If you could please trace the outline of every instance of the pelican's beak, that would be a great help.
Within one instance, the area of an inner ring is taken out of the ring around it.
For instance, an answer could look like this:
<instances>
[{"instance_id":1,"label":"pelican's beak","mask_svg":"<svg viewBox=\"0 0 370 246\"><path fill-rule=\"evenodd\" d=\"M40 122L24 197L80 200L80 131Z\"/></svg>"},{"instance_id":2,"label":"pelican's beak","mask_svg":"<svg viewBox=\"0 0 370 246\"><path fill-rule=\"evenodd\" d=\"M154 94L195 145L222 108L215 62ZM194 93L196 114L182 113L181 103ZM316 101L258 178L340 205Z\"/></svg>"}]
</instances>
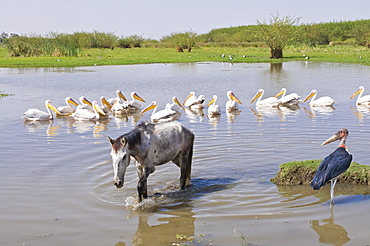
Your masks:
<instances>
[{"instance_id":1,"label":"pelican's beak","mask_svg":"<svg viewBox=\"0 0 370 246\"><path fill-rule=\"evenodd\" d=\"M207 104L207 107L211 105L213 102L214 104L215 98L211 98L213 99Z\"/></svg>"},{"instance_id":2,"label":"pelican's beak","mask_svg":"<svg viewBox=\"0 0 370 246\"><path fill-rule=\"evenodd\" d=\"M262 95L262 92L261 91L257 92L257 93L251 101L250 104L252 103L258 98Z\"/></svg>"},{"instance_id":3,"label":"pelican's beak","mask_svg":"<svg viewBox=\"0 0 370 246\"><path fill-rule=\"evenodd\" d=\"M123 101L127 101L126 97L123 95L121 91L118 91L117 93L118 97L122 99Z\"/></svg>"},{"instance_id":4,"label":"pelican's beak","mask_svg":"<svg viewBox=\"0 0 370 246\"><path fill-rule=\"evenodd\" d=\"M101 98L101 102L103 106L104 105L110 109L112 106L112 104L111 106L103 95Z\"/></svg>"},{"instance_id":5,"label":"pelican's beak","mask_svg":"<svg viewBox=\"0 0 370 246\"><path fill-rule=\"evenodd\" d=\"M136 93L134 93L132 94L133 98L136 98L134 99L138 100L142 102L147 102Z\"/></svg>"},{"instance_id":6,"label":"pelican's beak","mask_svg":"<svg viewBox=\"0 0 370 246\"><path fill-rule=\"evenodd\" d=\"M94 106L94 109L101 115L105 115L103 116L107 115L105 113L97 103L94 103L93 108Z\"/></svg>"},{"instance_id":7,"label":"pelican's beak","mask_svg":"<svg viewBox=\"0 0 370 246\"><path fill-rule=\"evenodd\" d=\"M320 145L322 146L335 141L340 139L341 137L341 136L340 132L338 132L336 133L329 138Z\"/></svg>"},{"instance_id":8,"label":"pelican's beak","mask_svg":"<svg viewBox=\"0 0 370 246\"><path fill-rule=\"evenodd\" d=\"M177 97L173 97L173 102L175 103L182 108L183 108L183 107L179 101L178 101Z\"/></svg>"},{"instance_id":9,"label":"pelican's beak","mask_svg":"<svg viewBox=\"0 0 370 246\"><path fill-rule=\"evenodd\" d=\"M49 108L55 112L57 116L58 115L62 115L60 112L52 103L48 103L47 106Z\"/></svg>"},{"instance_id":10,"label":"pelican's beak","mask_svg":"<svg viewBox=\"0 0 370 246\"><path fill-rule=\"evenodd\" d=\"M349 98L352 99L353 98L361 92L364 90L361 88L360 88Z\"/></svg>"},{"instance_id":11,"label":"pelican's beak","mask_svg":"<svg viewBox=\"0 0 370 246\"><path fill-rule=\"evenodd\" d=\"M281 91L274 96L274 97L278 97L282 95L284 92L284 90L281 90Z\"/></svg>"},{"instance_id":12,"label":"pelican's beak","mask_svg":"<svg viewBox=\"0 0 370 246\"><path fill-rule=\"evenodd\" d=\"M233 92L230 94L231 99L239 103L239 104L243 104L242 103L236 96Z\"/></svg>"},{"instance_id":13,"label":"pelican's beak","mask_svg":"<svg viewBox=\"0 0 370 246\"><path fill-rule=\"evenodd\" d=\"M156 103L157 102L152 102L150 105L143 109L140 113L144 113L155 108L157 106Z\"/></svg>"},{"instance_id":14,"label":"pelican's beak","mask_svg":"<svg viewBox=\"0 0 370 246\"><path fill-rule=\"evenodd\" d=\"M312 93L312 92L301 102L304 103L305 102L315 95L317 93Z\"/></svg>"},{"instance_id":15,"label":"pelican's beak","mask_svg":"<svg viewBox=\"0 0 370 246\"><path fill-rule=\"evenodd\" d=\"M79 105L76 101L71 98L70 99L69 97L68 102L76 106L77 107Z\"/></svg>"},{"instance_id":16,"label":"pelican's beak","mask_svg":"<svg viewBox=\"0 0 370 246\"><path fill-rule=\"evenodd\" d=\"M183 107L188 99L189 100L192 96L193 98L194 94L190 93L189 94L186 98L182 104Z\"/></svg>"},{"instance_id":17,"label":"pelican's beak","mask_svg":"<svg viewBox=\"0 0 370 246\"><path fill-rule=\"evenodd\" d=\"M83 96L82 101L84 104L89 104L87 105L93 106L91 102L85 97L84 98Z\"/></svg>"}]
</instances>

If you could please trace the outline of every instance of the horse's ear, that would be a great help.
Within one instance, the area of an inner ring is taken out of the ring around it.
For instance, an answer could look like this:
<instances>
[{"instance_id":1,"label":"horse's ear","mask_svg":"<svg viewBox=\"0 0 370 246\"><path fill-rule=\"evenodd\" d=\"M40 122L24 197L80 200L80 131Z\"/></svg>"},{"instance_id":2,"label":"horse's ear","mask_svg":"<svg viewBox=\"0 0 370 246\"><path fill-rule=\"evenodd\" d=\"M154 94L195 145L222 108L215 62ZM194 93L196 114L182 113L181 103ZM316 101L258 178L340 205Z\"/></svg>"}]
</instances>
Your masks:
<instances>
[{"instance_id":1,"label":"horse's ear","mask_svg":"<svg viewBox=\"0 0 370 246\"><path fill-rule=\"evenodd\" d=\"M107 136L108 140L112 146L114 143L116 141L108 136L108 138Z\"/></svg>"}]
</instances>

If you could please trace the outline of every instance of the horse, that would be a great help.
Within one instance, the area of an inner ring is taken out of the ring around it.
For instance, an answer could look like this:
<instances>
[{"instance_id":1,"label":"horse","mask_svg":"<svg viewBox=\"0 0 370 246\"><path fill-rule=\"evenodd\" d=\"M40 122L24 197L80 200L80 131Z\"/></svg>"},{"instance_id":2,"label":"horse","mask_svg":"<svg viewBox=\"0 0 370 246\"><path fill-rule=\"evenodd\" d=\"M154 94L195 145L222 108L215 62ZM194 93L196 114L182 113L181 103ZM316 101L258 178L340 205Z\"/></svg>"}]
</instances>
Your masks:
<instances>
[{"instance_id":1,"label":"horse","mask_svg":"<svg viewBox=\"0 0 370 246\"><path fill-rule=\"evenodd\" d=\"M195 137L193 133L178 121L158 123L141 122L135 128L129 132L120 136L114 140L108 136L108 139L111 145L111 150L110 154L112 158L113 169L114 173L113 183L117 188L121 188L124 183L124 176L132 156L135 162L139 178L137 185L139 204L143 198L147 199L147 179L149 175L155 171L155 166L161 165L171 161L180 168L180 187L183 191L190 180L193 151L193 145Z\"/></svg>"}]
</instances>

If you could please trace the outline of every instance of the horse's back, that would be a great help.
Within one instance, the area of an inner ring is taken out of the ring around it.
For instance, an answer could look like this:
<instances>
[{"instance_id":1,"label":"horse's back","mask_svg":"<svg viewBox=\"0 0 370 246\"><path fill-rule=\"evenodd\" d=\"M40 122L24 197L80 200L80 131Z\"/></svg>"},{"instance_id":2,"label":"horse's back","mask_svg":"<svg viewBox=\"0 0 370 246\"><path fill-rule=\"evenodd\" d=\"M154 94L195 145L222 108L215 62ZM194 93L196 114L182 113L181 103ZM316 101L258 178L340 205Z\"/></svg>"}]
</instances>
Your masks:
<instances>
[{"instance_id":1,"label":"horse's back","mask_svg":"<svg viewBox=\"0 0 370 246\"><path fill-rule=\"evenodd\" d=\"M145 135L147 144L143 144L142 147L144 147L146 151L145 152L143 148L139 155L140 155L147 151L147 157L152 160L154 165L160 165L170 161L177 157L179 153L183 153L187 152L192 151L194 139L194 135L191 131L178 121L174 121L170 122L166 122L153 124L148 122L146 126L147 127Z\"/></svg>"}]
</instances>

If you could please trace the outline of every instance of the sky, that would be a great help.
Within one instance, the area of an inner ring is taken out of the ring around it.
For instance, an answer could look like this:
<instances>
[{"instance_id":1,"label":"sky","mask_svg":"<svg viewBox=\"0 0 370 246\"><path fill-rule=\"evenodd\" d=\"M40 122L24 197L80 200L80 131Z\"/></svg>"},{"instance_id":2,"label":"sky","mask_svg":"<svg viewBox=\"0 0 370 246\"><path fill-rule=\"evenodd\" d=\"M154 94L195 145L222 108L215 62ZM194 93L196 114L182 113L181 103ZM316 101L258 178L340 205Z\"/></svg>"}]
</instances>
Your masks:
<instances>
[{"instance_id":1,"label":"sky","mask_svg":"<svg viewBox=\"0 0 370 246\"><path fill-rule=\"evenodd\" d=\"M28 35L45 35L51 32L63 33L86 32L98 31L103 32L110 32L120 37L125 37L133 35L138 35L144 38L159 39L172 33L190 31L200 34L207 33L213 29L223 28L247 25L254 25L259 21L269 20L272 15L283 17L287 16L301 18L299 23L315 23L337 21L351 21L363 19L370 19L370 0L304 0L211 0L187 0L183 1L173 0L41 0L1 0L0 5L0 32Z\"/></svg>"}]
</instances>

